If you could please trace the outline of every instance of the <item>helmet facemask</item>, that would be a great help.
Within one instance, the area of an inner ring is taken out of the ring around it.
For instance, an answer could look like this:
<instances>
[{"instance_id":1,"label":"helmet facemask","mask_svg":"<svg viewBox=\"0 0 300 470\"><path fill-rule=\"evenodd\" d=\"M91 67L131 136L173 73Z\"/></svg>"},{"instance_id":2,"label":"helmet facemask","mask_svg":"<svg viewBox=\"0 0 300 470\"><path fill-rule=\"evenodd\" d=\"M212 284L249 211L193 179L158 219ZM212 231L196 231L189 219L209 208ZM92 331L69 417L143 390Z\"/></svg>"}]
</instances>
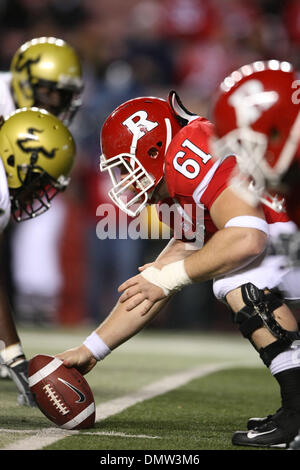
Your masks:
<instances>
[{"instance_id":1,"label":"helmet facemask","mask_svg":"<svg viewBox=\"0 0 300 470\"><path fill-rule=\"evenodd\" d=\"M32 85L34 106L45 109L59 118L65 125L69 126L82 103L81 97L82 87L78 86L65 85L45 80L40 80L33 84Z\"/></svg>"},{"instance_id":2,"label":"helmet facemask","mask_svg":"<svg viewBox=\"0 0 300 470\"><path fill-rule=\"evenodd\" d=\"M29 165L24 164L17 167L17 172L21 185L21 186L15 189L10 189L11 207L11 212L15 221L19 222L37 217L47 211L51 206L52 199L60 192L64 191L68 185L70 179L63 176L63 175L56 180L40 167L32 163ZM31 161L35 161L35 156L32 154Z\"/></svg>"},{"instance_id":3,"label":"helmet facemask","mask_svg":"<svg viewBox=\"0 0 300 470\"><path fill-rule=\"evenodd\" d=\"M227 155L235 155L238 165L231 176L231 185L234 191L251 205L255 205L259 202L261 202L278 212L282 212L282 200L266 192L266 173L268 177L269 184L277 185L279 181L278 176L266 163L264 157L267 149L268 141L265 134L255 131L249 127L242 127L233 130L220 139L215 139L212 143L215 155L221 158Z\"/></svg>"},{"instance_id":4,"label":"helmet facemask","mask_svg":"<svg viewBox=\"0 0 300 470\"><path fill-rule=\"evenodd\" d=\"M150 196L149 191L154 188L155 182L154 178L149 174L137 158L132 154L123 153L107 160L106 160L104 155L101 155L100 160L100 171L108 171L113 185L113 187L109 190L108 195L119 208L130 216L133 217L137 216L145 207L149 201Z\"/></svg>"}]
</instances>

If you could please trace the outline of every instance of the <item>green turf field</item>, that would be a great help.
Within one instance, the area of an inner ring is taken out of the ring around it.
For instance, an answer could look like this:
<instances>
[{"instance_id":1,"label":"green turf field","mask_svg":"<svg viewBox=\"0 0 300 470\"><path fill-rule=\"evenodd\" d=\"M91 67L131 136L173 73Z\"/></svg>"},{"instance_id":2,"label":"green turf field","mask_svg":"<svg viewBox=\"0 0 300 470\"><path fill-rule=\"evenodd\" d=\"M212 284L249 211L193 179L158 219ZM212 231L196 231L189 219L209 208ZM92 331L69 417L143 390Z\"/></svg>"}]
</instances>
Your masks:
<instances>
[{"instance_id":1,"label":"green turf field","mask_svg":"<svg viewBox=\"0 0 300 470\"><path fill-rule=\"evenodd\" d=\"M255 352L246 341L237 334L166 333L148 330L142 333L112 353L86 377L94 393L97 410L95 428L83 431L65 431L57 428L37 410L17 406L14 384L7 380L0 381L0 449L15 450L36 450L40 449L65 450L244 450L231 445L231 435L236 430L246 429L247 419L251 416L263 416L279 408L279 389L266 368L262 366ZM20 333L28 358L38 353L54 354L79 344L86 336L89 330L67 329L23 330Z\"/></svg>"}]
</instances>

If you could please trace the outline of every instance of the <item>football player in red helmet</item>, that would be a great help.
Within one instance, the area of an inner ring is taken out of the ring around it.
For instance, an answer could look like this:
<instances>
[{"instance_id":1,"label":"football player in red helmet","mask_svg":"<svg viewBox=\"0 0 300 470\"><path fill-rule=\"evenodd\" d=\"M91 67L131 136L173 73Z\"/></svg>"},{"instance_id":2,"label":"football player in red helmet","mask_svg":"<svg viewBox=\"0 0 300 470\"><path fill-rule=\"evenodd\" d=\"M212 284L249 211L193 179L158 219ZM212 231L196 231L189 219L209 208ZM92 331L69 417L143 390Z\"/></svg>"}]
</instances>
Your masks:
<instances>
[{"instance_id":1,"label":"football player in red helmet","mask_svg":"<svg viewBox=\"0 0 300 470\"><path fill-rule=\"evenodd\" d=\"M269 205L251 205L238 196L231 188L231 175L237 166L235 157L230 154L216 160L211 154L210 144L214 128L208 120L186 111L175 92L171 92L168 101L150 97L133 99L119 106L107 119L102 128L101 137L102 154L101 170L110 172L112 184L109 194L114 202L129 215L137 215L148 203L156 203L159 210L163 204L173 205L182 216L181 224L177 225L170 218L168 222L174 230L174 236L154 262L141 268L140 273L122 284L118 289L122 294L116 306L104 322L79 347L57 354L67 366L76 366L83 374L88 372L114 349L139 331L155 317L173 294L188 284L214 279L213 288L216 297L230 306L242 334L251 341L280 386L282 397L282 412L275 422L267 423L268 429L250 433L234 433L233 444L266 446L285 445L294 437L300 426L299 363L294 364L295 350L290 346L300 337L296 320L284 301L272 290L278 288L286 299L300 298L299 275L294 280L294 267L281 268L282 257L269 255L267 249L269 242L280 230L291 231L295 227L285 214L276 212Z\"/></svg>"},{"instance_id":2,"label":"football player in red helmet","mask_svg":"<svg viewBox=\"0 0 300 470\"><path fill-rule=\"evenodd\" d=\"M215 125L215 137L214 146L215 154L222 156L227 153L234 153L239 160L239 166L244 175L250 175L252 182L249 186L247 179L235 179L236 189L250 201L255 203L259 200L270 204L270 194L266 194L266 190L273 192L277 189L284 193L290 190L289 180L295 176L296 163L300 156L300 102L297 89L300 85L295 71L289 62L282 62L275 60L259 61L246 65L235 71L223 80L216 95L212 109L212 119ZM272 195L271 202L274 209L282 211L282 201Z\"/></svg>"},{"instance_id":3,"label":"football player in red helmet","mask_svg":"<svg viewBox=\"0 0 300 470\"><path fill-rule=\"evenodd\" d=\"M228 152L236 154L241 172L234 174L232 180L233 188L249 202L254 205L260 202L268 204L278 212L286 210L293 221L300 227L299 209L300 151L300 118L299 81L291 63L284 61L270 60L268 61L258 61L241 67L223 80L214 101L212 109L212 118L215 124L215 134L213 146L216 154L221 157ZM296 228L288 234L282 232L274 242L273 250L287 254L290 263L299 265L299 232ZM260 426L264 426L281 412L281 408L275 415L270 415L266 418L249 419L248 428ZM276 191L280 191L285 198L286 205L282 198L275 195Z\"/></svg>"},{"instance_id":4,"label":"football player in red helmet","mask_svg":"<svg viewBox=\"0 0 300 470\"><path fill-rule=\"evenodd\" d=\"M102 171L109 171L113 186L109 193L110 197L117 206L133 218L142 211L146 205L152 202L152 194L162 181L163 175L164 158L168 147L173 137L181 128L180 124L169 105L165 100L153 97L139 98L126 102L117 108L113 114L105 121L101 132L102 152L100 167ZM130 188L134 186L136 194L130 193ZM118 178L121 174L126 175L122 178ZM117 136L113 140L110 136Z\"/></svg>"}]
</instances>

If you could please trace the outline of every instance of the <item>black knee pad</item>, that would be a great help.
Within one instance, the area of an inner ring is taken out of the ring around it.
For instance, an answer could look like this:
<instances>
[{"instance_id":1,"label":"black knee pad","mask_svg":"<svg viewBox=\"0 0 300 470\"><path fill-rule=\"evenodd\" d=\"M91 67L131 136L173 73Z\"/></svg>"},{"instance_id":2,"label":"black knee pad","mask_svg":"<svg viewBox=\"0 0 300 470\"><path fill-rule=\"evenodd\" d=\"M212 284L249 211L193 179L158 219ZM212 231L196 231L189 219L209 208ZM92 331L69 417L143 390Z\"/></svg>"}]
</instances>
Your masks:
<instances>
[{"instance_id":1,"label":"black knee pad","mask_svg":"<svg viewBox=\"0 0 300 470\"><path fill-rule=\"evenodd\" d=\"M234 315L234 322L238 324L240 330L244 337L249 339L254 331L264 326L267 319L272 323L273 311L283 305L283 303L280 297L271 292L266 293L251 283L248 283L241 286L241 291L244 303L247 304L243 308ZM272 325L275 330L278 325L276 321L276 325ZM269 330L271 328L267 326Z\"/></svg>"},{"instance_id":2,"label":"black knee pad","mask_svg":"<svg viewBox=\"0 0 300 470\"><path fill-rule=\"evenodd\" d=\"M299 332L291 332L284 329L276 320L272 312L283 305L282 297L273 291L265 292L251 283L248 283L241 286L241 291L245 306L234 315L234 322L237 323L242 334L253 343L251 340L251 336L254 331L265 326L277 340L266 347L259 350L260 357L268 367L275 357L289 347L293 341L300 339Z\"/></svg>"},{"instance_id":3,"label":"black knee pad","mask_svg":"<svg viewBox=\"0 0 300 470\"><path fill-rule=\"evenodd\" d=\"M260 349L259 352L260 357L266 366L269 367L273 359L281 353L285 351L293 342L293 340L287 339L288 340L279 339L265 347Z\"/></svg>"}]
</instances>

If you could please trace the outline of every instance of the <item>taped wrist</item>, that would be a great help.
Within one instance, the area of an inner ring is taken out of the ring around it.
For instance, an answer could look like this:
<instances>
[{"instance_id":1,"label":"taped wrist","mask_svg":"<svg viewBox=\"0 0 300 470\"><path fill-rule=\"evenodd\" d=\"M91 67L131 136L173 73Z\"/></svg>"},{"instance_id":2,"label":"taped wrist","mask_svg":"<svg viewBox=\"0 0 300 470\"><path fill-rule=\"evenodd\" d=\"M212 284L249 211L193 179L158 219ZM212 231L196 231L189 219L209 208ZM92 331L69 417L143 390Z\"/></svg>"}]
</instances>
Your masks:
<instances>
[{"instance_id":1,"label":"taped wrist","mask_svg":"<svg viewBox=\"0 0 300 470\"><path fill-rule=\"evenodd\" d=\"M93 355L97 361L103 360L111 351L108 347L96 332L93 332L87 337L83 343L90 351Z\"/></svg>"},{"instance_id":2,"label":"taped wrist","mask_svg":"<svg viewBox=\"0 0 300 470\"><path fill-rule=\"evenodd\" d=\"M140 273L146 280L157 286L161 288L166 296L175 291L179 290L183 287L192 283L192 281L187 274L185 268L184 264L184 260L180 260L169 264L160 269L150 266Z\"/></svg>"}]
</instances>

